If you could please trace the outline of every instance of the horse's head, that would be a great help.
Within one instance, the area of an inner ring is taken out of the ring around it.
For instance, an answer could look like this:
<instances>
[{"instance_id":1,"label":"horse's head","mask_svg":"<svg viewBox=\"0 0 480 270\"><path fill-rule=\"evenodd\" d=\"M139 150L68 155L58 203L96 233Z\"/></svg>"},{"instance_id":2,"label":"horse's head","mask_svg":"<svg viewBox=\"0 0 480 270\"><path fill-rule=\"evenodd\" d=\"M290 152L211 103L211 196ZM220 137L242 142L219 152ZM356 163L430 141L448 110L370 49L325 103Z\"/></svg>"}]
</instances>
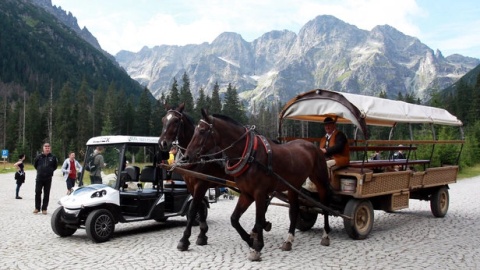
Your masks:
<instances>
[{"instance_id":1,"label":"horse's head","mask_svg":"<svg viewBox=\"0 0 480 270\"><path fill-rule=\"evenodd\" d=\"M162 132L160 135L158 143L161 151L168 151L172 145L172 143L178 139L179 134L182 130L184 124L183 117L183 112L185 105L183 102L177 109L172 108L168 109L167 113L162 119Z\"/></svg>"},{"instance_id":2,"label":"horse's head","mask_svg":"<svg viewBox=\"0 0 480 270\"><path fill-rule=\"evenodd\" d=\"M210 150L216 149L215 143L213 121L213 117L208 115L207 111L205 109L201 109L202 119L199 120L198 124L195 129L194 134L189 143L184 156L184 160L193 162L198 160L201 155L205 155Z\"/></svg>"}]
</instances>

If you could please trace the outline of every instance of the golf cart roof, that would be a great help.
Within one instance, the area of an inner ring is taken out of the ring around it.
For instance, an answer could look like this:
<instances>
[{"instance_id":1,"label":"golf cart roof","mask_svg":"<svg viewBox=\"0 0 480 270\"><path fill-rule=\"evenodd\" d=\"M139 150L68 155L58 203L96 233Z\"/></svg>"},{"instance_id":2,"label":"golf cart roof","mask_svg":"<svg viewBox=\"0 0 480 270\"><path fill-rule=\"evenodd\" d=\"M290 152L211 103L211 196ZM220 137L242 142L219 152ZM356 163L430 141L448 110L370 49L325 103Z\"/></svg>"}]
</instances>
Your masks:
<instances>
[{"instance_id":1,"label":"golf cart roof","mask_svg":"<svg viewBox=\"0 0 480 270\"><path fill-rule=\"evenodd\" d=\"M366 125L385 126L393 127L398 123L426 123L455 126L462 126L462 122L453 115L444 109L408 103L400 101L348 93L343 93L319 89L315 89L297 96L286 103L279 116L280 120L287 119L306 121L322 122L327 117L336 118L338 123L351 123L357 126L366 135Z\"/></svg>"},{"instance_id":2,"label":"golf cart roof","mask_svg":"<svg viewBox=\"0 0 480 270\"><path fill-rule=\"evenodd\" d=\"M96 145L117 144L123 143L136 144L158 144L158 137L135 136L119 135L113 135L109 136L102 136L94 137L90 138L87 142L87 145Z\"/></svg>"}]
</instances>

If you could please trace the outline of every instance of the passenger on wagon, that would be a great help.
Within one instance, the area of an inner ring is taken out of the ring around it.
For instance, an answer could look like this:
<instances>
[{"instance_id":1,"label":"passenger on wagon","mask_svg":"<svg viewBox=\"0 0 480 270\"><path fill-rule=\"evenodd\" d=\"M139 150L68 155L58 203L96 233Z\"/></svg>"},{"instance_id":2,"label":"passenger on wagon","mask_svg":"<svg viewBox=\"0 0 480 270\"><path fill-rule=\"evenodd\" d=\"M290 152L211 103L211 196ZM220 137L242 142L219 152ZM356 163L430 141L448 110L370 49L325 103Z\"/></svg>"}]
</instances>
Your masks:
<instances>
[{"instance_id":1,"label":"passenger on wagon","mask_svg":"<svg viewBox=\"0 0 480 270\"><path fill-rule=\"evenodd\" d=\"M333 166L342 167L349 165L350 157L348 139L344 133L336 129L336 122L332 117L327 117L324 121L324 126L326 133L325 137L322 137L320 141L320 149L325 155L327 161L327 165L329 169L329 173Z\"/></svg>"}]
</instances>

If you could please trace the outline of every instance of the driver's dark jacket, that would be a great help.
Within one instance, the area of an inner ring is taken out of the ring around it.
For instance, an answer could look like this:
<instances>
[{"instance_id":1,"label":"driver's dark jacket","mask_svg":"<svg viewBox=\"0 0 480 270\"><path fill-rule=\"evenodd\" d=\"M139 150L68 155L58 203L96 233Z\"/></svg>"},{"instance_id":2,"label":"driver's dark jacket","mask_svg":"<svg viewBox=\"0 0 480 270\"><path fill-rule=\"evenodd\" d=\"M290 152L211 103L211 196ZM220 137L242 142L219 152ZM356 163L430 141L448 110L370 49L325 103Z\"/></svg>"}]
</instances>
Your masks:
<instances>
[{"instance_id":1,"label":"driver's dark jacket","mask_svg":"<svg viewBox=\"0 0 480 270\"><path fill-rule=\"evenodd\" d=\"M50 153L47 155L43 154L38 155L34 160L34 166L37 171L37 180L47 180L52 178L54 172L57 168L58 164L58 160L57 159L54 155Z\"/></svg>"}]
</instances>

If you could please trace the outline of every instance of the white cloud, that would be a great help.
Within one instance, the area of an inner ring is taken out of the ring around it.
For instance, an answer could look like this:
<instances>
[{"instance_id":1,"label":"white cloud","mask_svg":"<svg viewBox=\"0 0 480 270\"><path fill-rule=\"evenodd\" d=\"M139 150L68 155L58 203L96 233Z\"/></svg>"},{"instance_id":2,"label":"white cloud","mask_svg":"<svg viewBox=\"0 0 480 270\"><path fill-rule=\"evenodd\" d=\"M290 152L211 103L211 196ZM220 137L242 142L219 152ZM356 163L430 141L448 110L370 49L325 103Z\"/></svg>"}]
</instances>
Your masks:
<instances>
[{"instance_id":1,"label":"white cloud","mask_svg":"<svg viewBox=\"0 0 480 270\"><path fill-rule=\"evenodd\" d=\"M430 4L417 0L340 0L336 1L324 0L232 0L228 1L220 0L187 1L179 0L140 0L140 4L127 0L108 1L86 0L79 1L63 0L51 0L55 5L67 5L63 8L70 11L77 17L80 26L85 25L99 41L103 48L114 55L120 50L138 51L144 46L151 47L164 44L173 45L198 44L204 42L211 42L220 34L227 31L239 33L245 40L250 41L271 30L288 30L296 32L306 23L319 15L332 15L346 22L362 29L369 30L378 25L391 25L405 34L416 37L429 46L437 46L443 51L472 47L478 48L480 41L470 30L479 28L465 27L465 21L450 17L450 24L445 20L444 11L449 9L451 2L440 0L434 3L442 6L442 9L432 9L432 6L418 6ZM459 9L463 10L472 3L468 0L458 0L462 5ZM434 24L448 24L451 30ZM459 17L469 14L466 9ZM422 20L428 21L428 25L421 25ZM444 31L434 31L436 27ZM454 27L456 21L460 27ZM470 16L475 17L472 10Z\"/></svg>"}]
</instances>

